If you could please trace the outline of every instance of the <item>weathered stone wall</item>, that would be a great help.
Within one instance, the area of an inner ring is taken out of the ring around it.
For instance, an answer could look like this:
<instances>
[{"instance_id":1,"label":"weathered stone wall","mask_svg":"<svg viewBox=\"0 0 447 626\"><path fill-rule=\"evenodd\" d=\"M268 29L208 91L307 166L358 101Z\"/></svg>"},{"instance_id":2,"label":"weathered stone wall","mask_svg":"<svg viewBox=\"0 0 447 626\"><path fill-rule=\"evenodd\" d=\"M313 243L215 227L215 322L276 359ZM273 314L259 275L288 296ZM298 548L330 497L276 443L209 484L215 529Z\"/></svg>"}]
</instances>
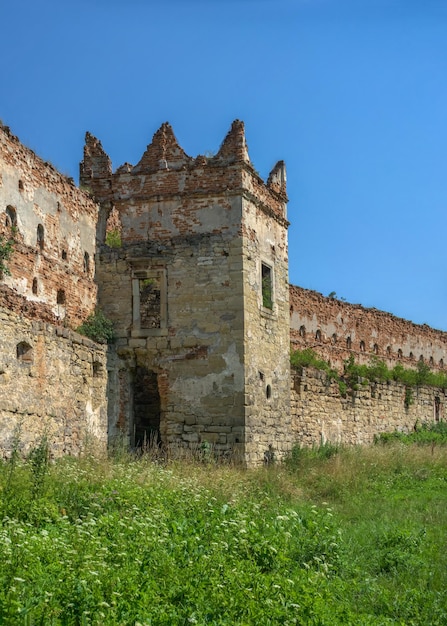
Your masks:
<instances>
[{"instance_id":1,"label":"weathered stone wall","mask_svg":"<svg viewBox=\"0 0 447 626\"><path fill-rule=\"evenodd\" d=\"M392 367L399 361L406 367L414 368L420 359L436 370L444 369L447 352L447 333L431 328L426 325L418 325L385 312L351 304L323 296L320 293L290 285L290 328L292 345L296 349L311 348L334 366L341 368L344 360L353 354L357 363L367 363L375 355Z\"/></svg>"},{"instance_id":2,"label":"weathered stone wall","mask_svg":"<svg viewBox=\"0 0 447 626\"><path fill-rule=\"evenodd\" d=\"M13 254L8 264L11 275L3 275L1 282L31 302L45 306L55 320L64 320L67 325L76 328L94 308L96 303L96 286L94 280L94 256L98 208L88 195L76 187L73 180L62 176L50 163L42 161L34 152L27 148L4 126L0 126L0 235L13 239Z\"/></svg>"},{"instance_id":3,"label":"weathered stone wall","mask_svg":"<svg viewBox=\"0 0 447 626\"><path fill-rule=\"evenodd\" d=\"M340 394L338 383L328 381L325 373L311 368L305 368L292 374L291 413L294 442L304 446L318 446L323 443L330 442L336 444L367 444L372 443L376 434L395 431L410 432L418 425L446 419L447 391L430 387L417 387L411 389L411 404L406 406L406 386L393 381L381 383L369 383L359 380L358 389L348 391L345 398Z\"/></svg>"},{"instance_id":4,"label":"weathered stone wall","mask_svg":"<svg viewBox=\"0 0 447 626\"><path fill-rule=\"evenodd\" d=\"M157 253L157 246L143 246L138 250L133 246L115 251L104 251L99 255L97 273L100 280L100 303L106 314L114 320L117 331L117 356L111 371L111 385L115 398L110 404L110 433L126 432L132 444L140 444L136 430L147 428L149 438L151 426L135 423L135 394L139 392L138 369L142 368L156 375L160 407L160 433L163 443L195 446L208 441L220 454L236 449L243 443L243 353L242 349L243 311L240 305L242 297L238 268L234 266L234 257L240 258L241 243L218 235L210 236L205 235L174 241ZM160 325L153 328L141 328L135 291L136 275L153 275L161 271L165 281L165 304Z\"/></svg>"},{"instance_id":5,"label":"weathered stone wall","mask_svg":"<svg viewBox=\"0 0 447 626\"><path fill-rule=\"evenodd\" d=\"M46 433L50 446L52 455L72 454L77 455L87 446L93 445L104 450L107 444L107 363L106 348L62 327L57 327L47 322L25 318L10 310L0 308L0 448L4 456L11 452L14 434L20 426L20 447L25 454Z\"/></svg>"},{"instance_id":6,"label":"weathered stone wall","mask_svg":"<svg viewBox=\"0 0 447 626\"><path fill-rule=\"evenodd\" d=\"M279 459L289 450L293 440L291 426L289 396L290 375L289 354L290 339L289 330L289 306L288 261L285 179L284 165L280 164L274 169L284 184L275 190L265 186L259 177L246 173L243 212L244 249L243 264L245 334L244 338L245 348L246 440L246 456L248 464L255 464L270 459L272 454ZM267 268L264 280L271 279L271 285L263 283L263 268ZM267 285L267 290L265 302L262 294Z\"/></svg>"}]
</instances>

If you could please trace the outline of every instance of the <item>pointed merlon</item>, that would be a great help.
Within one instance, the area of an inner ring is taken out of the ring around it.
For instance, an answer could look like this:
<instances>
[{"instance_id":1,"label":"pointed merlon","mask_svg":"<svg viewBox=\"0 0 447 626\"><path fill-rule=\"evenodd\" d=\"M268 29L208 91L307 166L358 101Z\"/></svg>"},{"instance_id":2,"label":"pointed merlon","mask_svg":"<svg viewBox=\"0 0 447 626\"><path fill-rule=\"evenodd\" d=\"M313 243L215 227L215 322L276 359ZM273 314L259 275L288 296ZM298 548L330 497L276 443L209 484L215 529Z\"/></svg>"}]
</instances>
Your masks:
<instances>
[{"instance_id":1,"label":"pointed merlon","mask_svg":"<svg viewBox=\"0 0 447 626\"><path fill-rule=\"evenodd\" d=\"M170 124L165 121L154 135L151 144L148 145L146 150L138 164L134 167L134 172L154 171L160 169L179 169L187 163L190 159L179 145Z\"/></svg>"},{"instance_id":2,"label":"pointed merlon","mask_svg":"<svg viewBox=\"0 0 447 626\"><path fill-rule=\"evenodd\" d=\"M282 195L286 195L286 169L284 161L280 160L276 164L271 171L268 178L267 182L267 186L271 189L277 193Z\"/></svg>"},{"instance_id":3,"label":"pointed merlon","mask_svg":"<svg viewBox=\"0 0 447 626\"><path fill-rule=\"evenodd\" d=\"M224 140L216 157L217 159L221 159L229 163L234 162L245 162L250 163L244 129L244 123L239 120L235 120L232 124L231 128Z\"/></svg>"},{"instance_id":4,"label":"pointed merlon","mask_svg":"<svg viewBox=\"0 0 447 626\"><path fill-rule=\"evenodd\" d=\"M88 132L87 132L85 137L84 156L83 160L80 164L80 184L88 186L90 181L93 179L107 178L111 176L112 172L112 164L110 159L103 149L101 143L98 139Z\"/></svg>"}]
</instances>

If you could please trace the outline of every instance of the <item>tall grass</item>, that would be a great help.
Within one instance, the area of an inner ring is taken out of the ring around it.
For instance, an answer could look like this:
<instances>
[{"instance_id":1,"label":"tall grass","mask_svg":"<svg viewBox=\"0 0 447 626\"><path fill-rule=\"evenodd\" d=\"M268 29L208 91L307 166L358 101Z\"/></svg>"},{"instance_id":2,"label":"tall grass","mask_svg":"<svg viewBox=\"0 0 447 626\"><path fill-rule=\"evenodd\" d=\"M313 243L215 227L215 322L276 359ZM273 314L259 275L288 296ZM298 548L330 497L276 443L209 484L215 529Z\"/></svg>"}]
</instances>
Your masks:
<instances>
[{"instance_id":1,"label":"tall grass","mask_svg":"<svg viewBox=\"0 0 447 626\"><path fill-rule=\"evenodd\" d=\"M346 624L447 624L446 588L447 572L444 544L447 528L447 466L445 452L441 447L408 446L399 442L370 448L297 451L285 464L250 471L200 462L153 462L147 457L62 459L50 465L43 444L24 462L16 456L0 465L0 624L106 625L267 624L337 625Z\"/></svg>"}]
</instances>

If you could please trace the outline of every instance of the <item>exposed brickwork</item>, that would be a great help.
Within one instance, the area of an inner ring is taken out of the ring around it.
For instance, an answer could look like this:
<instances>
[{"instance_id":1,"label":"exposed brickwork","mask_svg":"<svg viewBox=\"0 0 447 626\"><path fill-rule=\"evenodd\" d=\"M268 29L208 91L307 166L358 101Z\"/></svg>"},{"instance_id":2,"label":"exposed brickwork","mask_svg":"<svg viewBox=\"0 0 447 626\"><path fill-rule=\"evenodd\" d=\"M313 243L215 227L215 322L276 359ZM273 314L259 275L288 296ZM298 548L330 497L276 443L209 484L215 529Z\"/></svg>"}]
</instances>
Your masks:
<instances>
[{"instance_id":1,"label":"exposed brickwork","mask_svg":"<svg viewBox=\"0 0 447 626\"><path fill-rule=\"evenodd\" d=\"M96 302L96 286L94 280L94 265L95 243L98 208L88 195L76 187L73 180L62 176L51 164L44 162L30 150L22 145L7 127L0 126L0 162L2 183L0 187L0 234L14 239L14 252L9 263L10 276L2 277L5 284L28 300L49 308L54 317L75 328L93 309ZM10 211L14 212L14 224L10 223Z\"/></svg>"},{"instance_id":2,"label":"exposed brickwork","mask_svg":"<svg viewBox=\"0 0 447 626\"><path fill-rule=\"evenodd\" d=\"M434 370L447 366L447 333L432 328L426 325L418 325L374 308L370 309L326 297L317 292L290 285L290 324L292 345L297 349L311 348L335 366L341 367L344 360L353 354L358 363L367 363L373 355L383 360L391 367L400 362L407 367L414 367L421 358Z\"/></svg>"}]
</instances>

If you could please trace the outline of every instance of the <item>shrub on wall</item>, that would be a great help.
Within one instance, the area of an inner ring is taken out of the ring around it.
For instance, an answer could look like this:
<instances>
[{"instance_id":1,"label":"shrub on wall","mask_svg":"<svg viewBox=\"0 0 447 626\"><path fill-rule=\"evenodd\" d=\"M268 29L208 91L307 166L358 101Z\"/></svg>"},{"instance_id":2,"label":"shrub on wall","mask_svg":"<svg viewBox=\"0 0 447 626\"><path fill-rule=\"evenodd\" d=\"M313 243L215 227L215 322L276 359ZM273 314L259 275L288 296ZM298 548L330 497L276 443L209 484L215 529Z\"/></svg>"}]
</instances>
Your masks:
<instances>
[{"instance_id":1,"label":"shrub on wall","mask_svg":"<svg viewBox=\"0 0 447 626\"><path fill-rule=\"evenodd\" d=\"M76 329L78 333L82 334L99 343L109 343L113 342L115 335L112 321L107 318L101 310L97 310L89 316L83 324L82 324Z\"/></svg>"},{"instance_id":2,"label":"shrub on wall","mask_svg":"<svg viewBox=\"0 0 447 626\"><path fill-rule=\"evenodd\" d=\"M107 245L112 248L117 248L121 247L122 243L122 240L120 231L116 229L107 232L105 240L106 245Z\"/></svg>"},{"instance_id":3,"label":"shrub on wall","mask_svg":"<svg viewBox=\"0 0 447 626\"><path fill-rule=\"evenodd\" d=\"M341 395L345 395L348 388L355 390L361 381L378 382L385 382L391 380L404 384L407 389L405 403L408 408L412 402L412 387L424 385L438 388L447 389L447 374L440 372L432 372L427 364L422 361L418 362L416 369L406 369L399 362L391 370L387 367L386 363L376 357L372 357L369 364L356 364L352 354L344 363L344 371L342 377L330 367L329 363L321 359L310 349L293 351L291 355L291 365L296 368L303 367L310 367L327 372L331 380L338 380Z\"/></svg>"},{"instance_id":4,"label":"shrub on wall","mask_svg":"<svg viewBox=\"0 0 447 626\"><path fill-rule=\"evenodd\" d=\"M11 275L8 266L8 262L13 252L13 246L14 242L13 239L7 239L2 235L0 235L0 277L4 275Z\"/></svg>"}]
</instances>

